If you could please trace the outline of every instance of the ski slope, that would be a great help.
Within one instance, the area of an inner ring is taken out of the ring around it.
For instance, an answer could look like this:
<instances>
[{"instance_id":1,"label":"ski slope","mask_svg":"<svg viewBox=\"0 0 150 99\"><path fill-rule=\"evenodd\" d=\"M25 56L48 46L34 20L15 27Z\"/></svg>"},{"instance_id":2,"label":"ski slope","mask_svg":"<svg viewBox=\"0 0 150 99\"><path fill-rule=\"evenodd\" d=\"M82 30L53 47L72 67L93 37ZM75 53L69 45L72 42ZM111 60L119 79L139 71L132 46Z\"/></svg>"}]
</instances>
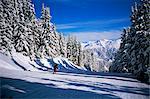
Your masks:
<instances>
[{"instance_id":1,"label":"ski slope","mask_svg":"<svg viewBox=\"0 0 150 99\"><path fill-rule=\"evenodd\" d=\"M30 61L30 59L29 58L17 53L13 53L13 57L9 57L2 54L0 54L0 79L1 83L0 90L0 95L2 99L5 98L9 98L14 99L18 98L31 99L37 98L48 99L134 99L149 99L149 89L150 91L149 85L140 82L135 79L131 78L129 74L124 74L102 73L95 73L87 71L84 67L80 67L75 65L71 62L69 61L65 58L58 57L53 59L38 59L35 61ZM53 63L55 63L59 64L59 70L60 71L55 74L53 74Z\"/></svg>"},{"instance_id":2,"label":"ski slope","mask_svg":"<svg viewBox=\"0 0 150 99\"><path fill-rule=\"evenodd\" d=\"M53 72L38 72L24 71L12 70L0 67L1 88L1 93L2 97L8 98L12 97L13 98L24 98L29 99L33 98L62 99L134 99L149 99L149 90L150 90L149 86L134 79L130 78L123 77L113 74L102 73L98 74L85 74L69 73L59 72L56 74L51 73Z\"/></svg>"}]
</instances>

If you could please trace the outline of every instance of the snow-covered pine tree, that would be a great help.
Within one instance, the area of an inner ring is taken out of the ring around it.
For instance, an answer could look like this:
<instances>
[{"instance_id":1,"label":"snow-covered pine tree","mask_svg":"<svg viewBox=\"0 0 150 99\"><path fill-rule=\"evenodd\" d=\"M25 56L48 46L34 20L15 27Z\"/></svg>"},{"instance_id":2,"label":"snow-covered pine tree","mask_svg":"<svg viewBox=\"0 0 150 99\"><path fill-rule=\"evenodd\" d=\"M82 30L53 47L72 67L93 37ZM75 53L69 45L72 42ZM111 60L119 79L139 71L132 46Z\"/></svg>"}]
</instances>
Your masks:
<instances>
[{"instance_id":1,"label":"snow-covered pine tree","mask_svg":"<svg viewBox=\"0 0 150 99\"><path fill-rule=\"evenodd\" d=\"M12 14L13 10L13 3L14 5L13 1L7 0L1 0L0 3L0 50L4 52L2 53L9 54L11 53L12 45L12 33L13 35L12 31L13 17L12 18L13 12Z\"/></svg>"},{"instance_id":2,"label":"snow-covered pine tree","mask_svg":"<svg viewBox=\"0 0 150 99\"><path fill-rule=\"evenodd\" d=\"M56 28L54 24L51 24L51 41L52 47L53 51L52 49L53 55L53 57L57 57L61 55L60 50L59 39L59 37L60 39L59 34L56 30Z\"/></svg>"},{"instance_id":3,"label":"snow-covered pine tree","mask_svg":"<svg viewBox=\"0 0 150 99\"><path fill-rule=\"evenodd\" d=\"M82 60L82 65L86 68L91 71L99 71L99 65L96 59L96 57L94 53L90 50L86 49L88 50L83 50L82 53L82 58L81 62Z\"/></svg>"},{"instance_id":4,"label":"snow-covered pine tree","mask_svg":"<svg viewBox=\"0 0 150 99\"><path fill-rule=\"evenodd\" d=\"M74 49L75 51L74 45L75 47L74 42L74 37L70 35L69 34L67 41L67 47L66 45L67 49L67 57L70 61L75 62L75 58L73 54L74 54Z\"/></svg>"},{"instance_id":5,"label":"snow-covered pine tree","mask_svg":"<svg viewBox=\"0 0 150 99\"><path fill-rule=\"evenodd\" d=\"M44 7L44 3L42 6L42 15L39 23L39 27L41 26L41 28L39 28L40 30L41 33L39 35L39 42L40 40L39 44L40 43L38 47L38 50L40 54L40 57L49 56L50 56L50 53L48 49L49 45L48 43L50 38L49 36L50 32L50 14L49 9Z\"/></svg>"},{"instance_id":6,"label":"snow-covered pine tree","mask_svg":"<svg viewBox=\"0 0 150 99\"><path fill-rule=\"evenodd\" d=\"M12 48L13 50L13 48L18 52L22 52L26 55L29 55L29 48L30 46L27 41L28 33L28 31L27 33L29 27L27 25L30 21L28 20L27 22L27 18L30 19L31 19L29 15L26 15L28 11L28 14L31 14L31 2L28 2L31 0L2 0L0 6L2 7L1 11L2 9L1 13L3 21L0 22L5 22L0 25L7 27L4 33L3 29L0 30L2 30L1 34L3 34L1 41L4 43L4 41L6 46L7 46L7 50L9 49L10 53ZM5 33L7 36L5 39ZM7 38L7 42L5 42L6 38ZM3 45L2 42L1 44ZM3 47L2 49L4 49Z\"/></svg>"},{"instance_id":7,"label":"snow-covered pine tree","mask_svg":"<svg viewBox=\"0 0 150 99\"><path fill-rule=\"evenodd\" d=\"M35 26L36 24L35 28L38 28L34 30L35 32L34 36L35 40L34 38L35 43L34 54L35 52L35 57L39 58L42 57L42 51L41 50L43 49L41 49L44 44L43 45L42 33L41 33L43 29L42 26L42 24L40 23L42 23L40 19L37 19L35 22Z\"/></svg>"},{"instance_id":8,"label":"snow-covered pine tree","mask_svg":"<svg viewBox=\"0 0 150 99\"><path fill-rule=\"evenodd\" d=\"M66 51L66 44L65 39L62 33L59 33L59 48L60 54L62 57L66 57L67 52Z\"/></svg>"},{"instance_id":9,"label":"snow-covered pine tree","mask_svg":"<svg viewBox=\"0 0 150 99\"><path fill-rule=\"evenodd\" d=\"M14 42L13 40L15 50L17 51L15 52L21 52L25 55L29 55L29 49L30 45L29 45L27 37L28 37L28 32L25 32L29 29L28 28L26 25L27 23L25 18L29 16L25 15L25 13L28 12L26 11L31 9L28 9L24 8L26 7L26 3L29 1L24 0L26 1L22 0L14 0L15 4L14 6L15 10L16 13L13 15L17 14L16 15L14 19L15 19L14 25L13 38Z\"/></svg>"},{"instance_id":10,"label":"snow-covered pine tree","mask_svg":"<svg viewBox=\"0 0 150 99\"><path fill-rule=\"evenodd\" d=\"M73 50L72 45L72 36L70 34L67 39L67 43L66 47L67 51L67 58L72 61L72 56L73 58L72 53L72 48Z\"/></svg>"},{"instance_id":11,"label":"snow-covered pine tree","mask_svg":"<svg viewBox=\"0 0 150 99\"><path fill-rule=\"evenodd\" d=\"M138 12L139 12L137 3L134 3L136 4L132 7L132 11L131 20L132 24L130 28L130 32L128 33L127 40L127 45L126 43L127 46L126 53L128 56L128 64L127 68L128 66L128 71L131 72L133 72L133 64L135 64L136 60L135 50L133 46L134 46L135 40L135 36L136 32L135 34L136 29L138 26L138 21L137 23L138 17Z\"/></svg>"},{"instance_id":12,"label":"snow-covered pine tree","mask_svg":"<svg viewBox=\"0 0 150 99\"><path fill-rule=\"evenodd\" d=\"M84 50L82 53L82 65L89 70L92 71L91 64L91 54L90 56L91 51L87 50Z\"/></svg>"},{"instance_id":13,"label":"snow-covered pine tree","mask_svg":"<svg viewBox=\"0 0 150 99\"><path fill-rule=\"evenodd\" d=\"M149 78L150 70L149 72L150 66L150 60L149 62L150 56L150 26L150 21L149 23L150 17L150 1L148 0L141 0L140 6L135 3L134 7L132 7L132 9L131 22L132 22L131 26L127 31L127 35L126 40L124 36L122 36L122 41L125 40L125 44L123 44L124 45L123 49L120 48L118 52L114 62L114 66L111 66L109 70L122 72L122 68L118 70L121 66L126 67L127 71L132 73L137 76L138 79L143 80L149 83L150 83ZM122 54L121 53L124 49L125 54ZM123 58L124 55L127 57ZM120 65L121 62L122 65ZM118 63L119 65L117 66ZM122 47L122 43L121 45ZM120 60L119 58L120 56ZM122 60L124 61L121 61Z\"/></svg>"},{"instance_id":14,"label":"snow-covered pine tree","mask_svg":"<svg viewBox=\"0 0 150 99\"><path fill-rule=\"evenodd\" d=\"M60 47L59 44L59 35L56 30L55 26L50 22L51 18L50 13L50 9L46 7L45 9L44 5L43 3L42 10L42 16L39 22L39 28L41 25L40 31L41 33L39 34L40 38L39 36L40 41L39 39L40 43L39 46L38 50L39 48L39 53L41 53L41 56L52 57L50 58L55 57L56 57L60 55L59 48Z\"/></svg>"},{"instance_id":15,"label":"snow-covered pine tree","mask_svg":"<svg viewBox=\"0 0 150 99\"><path fill-rule=\"evenodd\" d=\"M149 29L150 24L149 19L150 21L150 1L148 0L142 0L141 3L141 5L139 5L138 12L138 16L137 25L135 27L136 31L134 32L136 33L134 39L135 37L135 42L133 48L136 50L131 52L133 53L130 54L135 53L135 57L134 57L136 62L134 63L136 64L132 64L133 70L133 74L134 74L141 80L147 80L148 82L148 75L145 73L150 66L150 62L148 61L149 59L150 51L149 47L150 43L150 33ZM148 51L149 49L149 53Z\"/></svg>"},{"instance_id":16,"label":"snow-covered pine tree","mask_svg":"<svg viewBox=\"0 0 150 99\"><path fill-rule=\"evenodd\" d=\"M128 32L129 29L124 29L122 34L121 39L120 47L118 51L112 64L109 69L110 72L128 72L127 68L126 70L127 66L127 59L126 50L127 46L126 48L127 45L126 44Z\"/></svg>"},{"instance_id":17,"label":"snow-covered pine tree","mask_svg":"<svg viewBox=\"0 0 150 99\"><path fill-rule=\"evenodd\" d=\"M60 36L55 27L50 21L51 19L50 12L49 8L44 7L44 5L43 4L42 11L42 16L40 20L36 19L34 9L34 7L31 0L1 0L0 3L0 30L0 50L4 52L10 52L11 54L11 49L13 49L14 48L16 52L20 52L28 56L33 60L35 56L36 57L56 57L60 55L61 54L65 57L66 52L65 45L66 45L64 39L63 35ZM61 52L60 50L61 48Z\"/></svg>"},{"instance_id":18,"label":"snow-covered pine tree","mask_svg":"<svg viewBox=\"0 0 150 99\"><path fill-rule=\"evenodd\" d=\"M80 65L80 61L81 51L81 45L77 40L75 36L70 36L69 34L67 41L67 46L66 44L67 50L67 58L73 62L74 64L79 65Z\"/></svg>"},{"instance_id":19,"label":"snow-covered pine tree","mask_svg":"<svg viewBox=\"0 0 150 99\"><path fill-rule=\"evenodd\" d=\"M78 47L77 42L78 44L76 37L74 35L72 45L73 50L71 51L73 51L72 54L73 55L72 60L74 63L75 64L77 65L78 63L78 57L77 56L78 52L77 45Z\"/></svg>"},{"instance_id":20,"label":"snow-covered pine tree","mask_svg":"<svg viewBox=\"0 0 150 99\"><path fill-rule=\"evenodd\" d=\"M38 27L38 24L36 23L38 23L36 19L34 18L34 14L33 17L31 21L31 22L30 26L29 24L30 28L29 30L31 30L31 34L28 36L28 40L30 45L29 50L29 55L31 60L32 60L36 57L40 57L38 55L38 51L39 37L38 39L40 32L39 34L40 31Z\"/></svg>"},{"instance_id":21,"label":"snow-covered pine tree","mask_svg":"<svg viewBox=\"0 0 150 99\"><path fill-rule=\"evenodd\" d=\"M27 41L29 45L29 56L32 61L35 57L36 42L35 42L38 37L37 34L37 28L38 30L37 26L36 19L35 15L34 6L31 2L31 0L26 0L26 3L24 4L25 8L24 9L25 13L24 11L25 16L24 20L25 18L26 33L28 34Z\"/></svg>"},{"instance_id":22,"label":"snow-covered pine tree","mask_svg":"<svg viewBox=\"0 0 150 99\"><path fill-rule=\"evenodd\" d=\"M76 55L77 59L77 65L80 66L81 66L82 55L81 44L80 42L77 42L77 57Z\"/></svg>"},{"instance_id":23,"label":"snow-covered pine tree","mask_svg":"<svg viewBox=\"0 0 150 99\"><path fill-rule=\"evenodd\" d=\"M91 54L91 59L90 64L91 62L92 71L94 71L98 72L100 70L99 65L97 62L97 60L95 55L92 51Z\"/></svg>"}]
</instances>

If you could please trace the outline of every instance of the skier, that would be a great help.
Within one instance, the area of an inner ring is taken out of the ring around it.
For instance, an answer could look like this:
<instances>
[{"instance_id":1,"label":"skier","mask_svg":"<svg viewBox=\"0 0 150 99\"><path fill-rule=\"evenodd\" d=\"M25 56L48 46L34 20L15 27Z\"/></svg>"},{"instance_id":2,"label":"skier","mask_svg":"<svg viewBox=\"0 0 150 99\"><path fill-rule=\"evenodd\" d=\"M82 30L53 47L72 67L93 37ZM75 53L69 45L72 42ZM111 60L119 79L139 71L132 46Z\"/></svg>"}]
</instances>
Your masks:
<instances>
[{"instance_id":1,"label":"skier","mask_svg":"<svg viewBox=\"0 0 150 99\"><path fill-rule=\"evenodd\" d=\"M53 74L57 74L56 73L58 69L58 64L54 63L54 69Z\"/></svg>"}]
</instances>

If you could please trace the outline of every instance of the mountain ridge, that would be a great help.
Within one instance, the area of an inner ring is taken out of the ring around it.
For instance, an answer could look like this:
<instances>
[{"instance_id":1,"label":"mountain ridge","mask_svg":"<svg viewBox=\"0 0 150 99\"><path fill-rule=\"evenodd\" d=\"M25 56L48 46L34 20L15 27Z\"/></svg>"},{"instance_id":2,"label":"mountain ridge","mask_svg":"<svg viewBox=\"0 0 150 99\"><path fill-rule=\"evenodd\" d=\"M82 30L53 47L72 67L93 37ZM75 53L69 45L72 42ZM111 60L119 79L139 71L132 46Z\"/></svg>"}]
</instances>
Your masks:
<instances>
[{"instance_id":1,"label":"mountain ridge","mask_svg":"<svg viewBox=\"0 0 150 99\"><path fill-rule=\"evenodd\" d=\"M97 60L98 64L99 65L95 66L95 68L94 70L99 72L100 71L108 71L108 69L113 60L115 56L115 54L118 50L120 46L121 39L112 40L106 39L100 39L102 40L90 41L81 43L82 49L83 51L88 50L92 52L95 56ZM98 68L100 69L96 70Z\"/></svg>"}]
</instances>

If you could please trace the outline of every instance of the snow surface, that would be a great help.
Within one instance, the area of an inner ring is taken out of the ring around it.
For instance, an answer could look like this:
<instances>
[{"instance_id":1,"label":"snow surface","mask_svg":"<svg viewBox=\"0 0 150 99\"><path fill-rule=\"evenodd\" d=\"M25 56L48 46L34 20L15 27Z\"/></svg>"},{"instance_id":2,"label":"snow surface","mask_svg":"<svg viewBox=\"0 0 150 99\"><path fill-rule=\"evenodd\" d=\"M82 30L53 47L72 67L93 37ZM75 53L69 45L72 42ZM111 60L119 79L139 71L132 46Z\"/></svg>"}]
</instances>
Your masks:
<instances>
[{"instance_id":1,"label":"snow surface","mask_svg":"<svg viewBox=\"0 0 150 99\"><path fill-rule=\"evenodd\" d=\"M104 74L80 74L70 73L58 72L57 74L53 74L50 72L41 72L21 71L7 69L0 67L1 87L1 94L6 97L21 98L42 98L63 99L134 99L149 99L149 91L150 89L148 85L141 83L135 79L123 77L115 75L111 75L103 73Z\"/></svg>"},{"instance_id":2,"label":"snow surface","mask_svg":"<svg viewBox=\"0 0 150 99\"><path fill-rule=\"evenodd\" d=\"M65 58L59 57L52 59L38 59L35 61L30 61L29 58L18 53L13 53L13 54L12 58L4 55L0 53L0 78L1 82L0 91L2 97L7 98L22 98L29 99L33 98L64 99L117 99L149 99L149 89L150 91L149 85L142 83L135 79L131 78L129 74L120 74L104 73L100 73L88 72L85 68L81 67L75 65L67 59ZM54 75L52 71L54 62L55 64L56 62L59 66L59 70L60 71L55 74Z\"/></svg>"},{"instance_id":3,"label":"snow surface","mask_svg":"<svg viewBox=\"0 0 150 99\"><path fill-rule=\"evenodd\" d=\"M12 69L18 70L22 70L21 67L19 67L13 62L11 58L7 56L0 53L0 67L4 67L5 68L13 70Z\"/></svg>"},{"instance_id":4,"label":"snow surface","mask_svg":"<svg viewBox=\"0 0 150 99\"><path fill-rule=\"evenodd\" d=\"M79 66L78 66L72 63L72 62L65 58L61 57L59 57L51 59L45 59L47 58L39 59L34 60L36 61L31 61L29 57L25 56L20 53L14 53L16 52L12 53L12 57L9 57L0 53L0 64L1 62L0 67L1 67L9 69L20 70L35 71L52 71L53 69L54 64L58 64L58 69L59 71L72 72L76 72L80 71L80 72L82 71L83 72L87 70L83 67Z\"/></svg>"}]
</instances>

